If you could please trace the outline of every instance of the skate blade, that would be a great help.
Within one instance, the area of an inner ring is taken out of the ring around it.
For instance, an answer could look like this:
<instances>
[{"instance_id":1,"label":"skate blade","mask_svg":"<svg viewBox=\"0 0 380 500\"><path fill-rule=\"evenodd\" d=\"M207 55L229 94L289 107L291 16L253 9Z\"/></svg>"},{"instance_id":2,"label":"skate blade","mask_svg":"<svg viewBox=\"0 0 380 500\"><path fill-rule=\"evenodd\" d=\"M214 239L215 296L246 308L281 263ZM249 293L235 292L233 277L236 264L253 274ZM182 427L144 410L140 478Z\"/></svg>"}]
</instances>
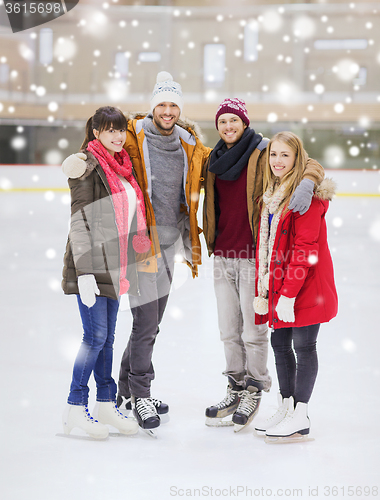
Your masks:
<instances>
[{"instance_id":1,"label":"skate blade","mask_svg":"<svg viewBox=\"0 0 380 500\"><path fill-rule=\"evenodd\" d=\"M158 436L157 435L154 431L155 430L149 429L144 429L140 427L141 430L145 433L152 438L157 439Z\"/></svg>"},{"instance_id":2,"label":"skate blade","mask_svg":"<svg viewBox=\"0 0 380 500\"><path fill-rule=\"evenodd\" d=\"M238 433L239 432L249 425L249 422L247 422L247 423L243 425L239 424L234 424L234 433Z\"/></svg>"},{"instance_id":3,"label":"skate blade","mask_svg":"<svg viewBox=\"0 0 380 500\"><path fill-rule=\"evenodd\" d=\"M104 441L108 439L109 434L105 437L93 437L89 435L74 434L70 433L71 434L61 433L57 433L56 435L57 437L61 437L71 439L86 441Z\"/></svg>"},{"instance_id":4,"label":"skate blade","mask_svg":"<svg viewBox=\"0 0 380 500\"><path fill-rule=\"evenodd\" d=\"M207 426L214 427L226 427L234 425L232 421L233 420L224 420L221 418L214 418L206 417L206 419L205 423Z\"/></svg>"},{"instance_id":5,"label":"skate blade","mask_svg":"<svg viewBox=\"0 0 380 500\"><path fill-rule=\"evenodd\" d=\"M235 433L239 432L248 426L252 421L255 415L252 415L245 424L238 424L234 423L234 431Z\"/></svg>"},{"instance_id":6,"label":"skate blade","mask_svg":"<svg viewBox=\"0 0 380 500\"><path fill-rule=\"evenodd\" d=\"M314 438L310 437L308 434L304 435L302 435L298 433L297 433L290 436L282 437L270 436L266 436L265 439L265 443L270 444L277 444L298 443L303 442L314 441Z\"/></svg>"},{"instance_id":7,"label":"skate blade","mask_svg":"<svg viewBox=\"0 0 380 500\"><path fill-rule=\"evenodd\" d=\"M265 438L266 435L265 434L266 431L264 430L260 430L255 428L254 431L254 435L257 437L261 438Z\"/></svg>"},{"instance_id":8,"label":"skate blade","mask_svg":"<svg viewBox=\"0 0 380 500\"><path fill-rule=\"evenodd\" d=\"M115 438L132 438L136 436L137 436L138 432L131 434L126 434L116 430L115 432L109 432L109 436Z\"/></svg>"}]
</instances>

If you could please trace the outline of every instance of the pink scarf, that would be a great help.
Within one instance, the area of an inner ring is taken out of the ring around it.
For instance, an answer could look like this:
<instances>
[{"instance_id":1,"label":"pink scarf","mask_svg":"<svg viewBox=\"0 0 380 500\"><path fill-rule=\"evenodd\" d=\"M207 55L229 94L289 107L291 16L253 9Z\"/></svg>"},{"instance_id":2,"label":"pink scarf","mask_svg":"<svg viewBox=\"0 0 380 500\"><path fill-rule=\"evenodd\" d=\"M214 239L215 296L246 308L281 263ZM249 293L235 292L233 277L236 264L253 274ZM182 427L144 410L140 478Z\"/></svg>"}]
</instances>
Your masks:
<instances>
[{"instance_id":1,"label":"pink scarf","mask_svg":"<svg viewBox=\"0 0 380 500\"><path fill-rule=\"evenodd\" d=\"M119 153L115 153L115 156L110 155L101 142L96 139L88 143L87 148L96 158L101 166L105 174L112 193L112 200L114 207L119 238L120 250L120 288L119 295L125 294L129 288L129 283L126 277L127 266L128 234L128 214L129 210L128 197L125 189L118 176L122 176L128 181L135 191L137 199L136 216L137 214L137 235L134 235L132 243L136 252L141 253L147 252L150 248L151 244L150 240L146 235L146 223L144 199L140 188L132 173L132 164L128 154L124 149Z\"/></svg>"}]
</instances>

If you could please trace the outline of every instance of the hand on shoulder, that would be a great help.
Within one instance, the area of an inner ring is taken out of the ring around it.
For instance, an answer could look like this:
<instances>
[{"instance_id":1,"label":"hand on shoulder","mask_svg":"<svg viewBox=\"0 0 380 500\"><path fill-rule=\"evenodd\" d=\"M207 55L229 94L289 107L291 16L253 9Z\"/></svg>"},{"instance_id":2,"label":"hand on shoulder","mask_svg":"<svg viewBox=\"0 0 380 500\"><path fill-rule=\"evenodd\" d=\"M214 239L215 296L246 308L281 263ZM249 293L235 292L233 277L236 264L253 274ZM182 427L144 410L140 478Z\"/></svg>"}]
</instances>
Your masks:
<instances>
[{"instance_id":1,"label":"hand on shoulder","mask_svg":"<svg viewBox=\"0 0 380 500\"><path fill-rule=\"evenodd\" d=\"M86 154L82 153L76 153L69 156L63 161L62 166L62 170L65 175L69 178L75 179L81 177L85 173L86 169L86 163L85 161L87 158Z\"/></svg>"}]
</instances>

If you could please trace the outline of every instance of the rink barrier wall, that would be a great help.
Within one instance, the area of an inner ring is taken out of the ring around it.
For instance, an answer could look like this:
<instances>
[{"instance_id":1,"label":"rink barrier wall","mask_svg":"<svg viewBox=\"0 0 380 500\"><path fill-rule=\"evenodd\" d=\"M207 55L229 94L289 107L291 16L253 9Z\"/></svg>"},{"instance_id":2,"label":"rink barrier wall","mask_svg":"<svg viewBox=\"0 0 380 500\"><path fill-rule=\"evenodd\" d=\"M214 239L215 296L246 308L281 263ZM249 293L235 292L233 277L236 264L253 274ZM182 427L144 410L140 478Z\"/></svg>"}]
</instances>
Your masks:
<instances>
[{"instance_id":1,"label":"rink barrier wall","mask_svg":"<svg viewBox=\"0 0 380 500\"><path fill-rule=\"evenodd\" d=\"M2 164L0 167L0 193L43 193L48 191L53 192L69 193L69 189L67 183L67 179L62 172L60 165L34 164L21 165L19 164ZM337 182L337 197L366 198L380 198L380 170L346 169L330 169L326 171L326 177L331 177ZM33 176L30 175L33 170Z\"/></svg>"}]
</instances>

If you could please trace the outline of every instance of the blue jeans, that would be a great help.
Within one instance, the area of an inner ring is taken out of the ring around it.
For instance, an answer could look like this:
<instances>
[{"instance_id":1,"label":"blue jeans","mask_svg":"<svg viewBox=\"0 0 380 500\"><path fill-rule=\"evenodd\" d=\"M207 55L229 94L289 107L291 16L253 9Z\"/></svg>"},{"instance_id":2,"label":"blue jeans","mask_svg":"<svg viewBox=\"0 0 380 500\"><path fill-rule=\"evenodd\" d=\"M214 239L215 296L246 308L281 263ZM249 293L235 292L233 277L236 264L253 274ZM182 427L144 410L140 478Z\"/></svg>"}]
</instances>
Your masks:
<instances>
[{"instance_id":1,"label":"blue jeans","mask_svg":"<svg viewBox=\"0 0 380 500\"><path fill-rule=\"evenodd\" d=\"M83 340L74 364L73 374L68 401L69 404L80 405L87 405L89 392L88 381L93 371L97 389L96 401L115 401L117 387L115 382L112 377L113 347L117 314L119 306L119 301L105 297L96 297L96 302L93 307L89 308L82 303L79 294L77 298L84 331Z\"/></svg>"},{"instance_id":2,"label":"blue jeans","mask_svg":"<svg viewBox=\"0 0 380 500\"><path fill-rule=\"evenodd\" d=\"M271 342L274 352L280 391L283 398L288 398L293 395L295 405L299 402L308 403L313 390L318 370L318 361L316 347L316 342L320 324L301 327L280 328L272 331L271 338Z\"/></svg>"}]
</instances>

